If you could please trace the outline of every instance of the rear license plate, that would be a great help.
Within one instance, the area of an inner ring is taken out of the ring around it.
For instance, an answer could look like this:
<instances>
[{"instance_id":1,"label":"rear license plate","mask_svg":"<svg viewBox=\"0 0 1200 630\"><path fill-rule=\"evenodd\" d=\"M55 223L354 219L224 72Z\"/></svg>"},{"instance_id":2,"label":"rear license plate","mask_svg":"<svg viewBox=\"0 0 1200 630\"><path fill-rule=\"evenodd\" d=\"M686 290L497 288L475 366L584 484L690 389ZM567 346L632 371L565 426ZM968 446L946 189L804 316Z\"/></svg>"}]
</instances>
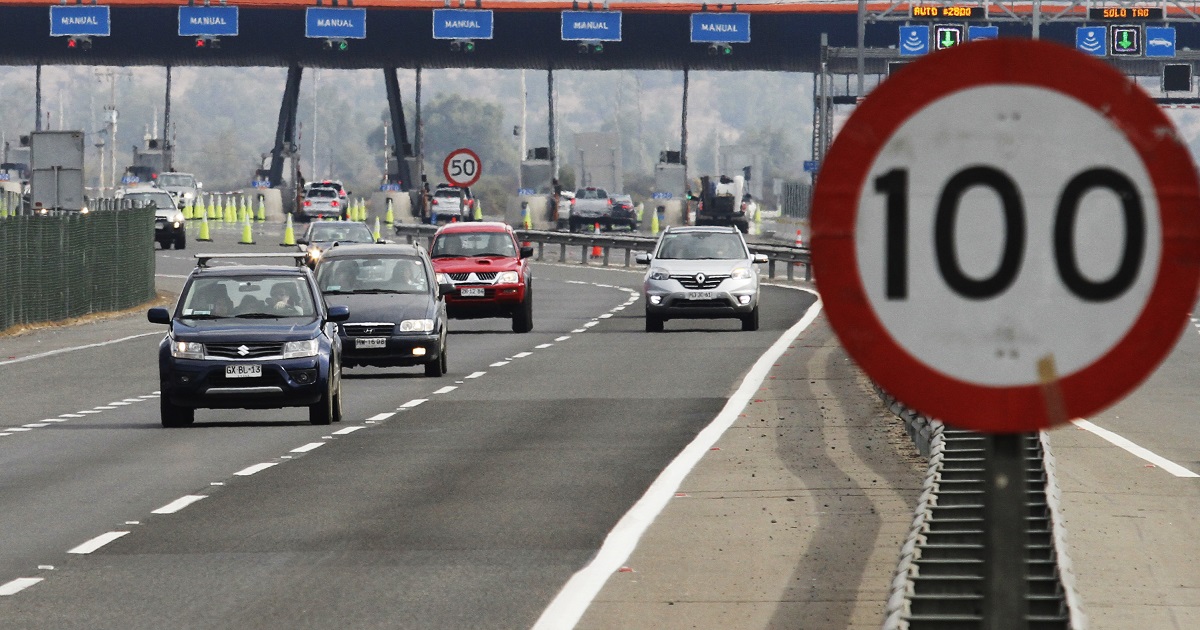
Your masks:
<instances>
[{"instance_id":1,"label":"rear license plate","mask_svg":"<svg viewBox=\"0 0 1200 630\"><path fill-rule=\"evenodd\" d=\"M357 349L372 348L386 348L386 338L357 338L355 341L355 346Z\"/></svg>"},{"instance_id":2,"label":"rear license plate","mask_svg":"<svg viewBox=\"0 0 1200 630\"><path fill-rule=\"evenodd\" d=\"M460 295L463 297L484 297L485 293L485 289L480 287L467 287L460 289Z\"/></svg>"},{"instance_id":3,"label":"rear license plate","mask_svg":"<svg viewBox=\"0 0 1200 630\"><path fill-rule=\"evenodd\" d=\"M163 221L156 221L155 225L156 229L164 229L165 227L165 222Z\"/></svg>"},{"instance_id":4,"label":"rear license plate","mask_svg":"<svg viewBox=\"0 0 1200 630\"><path fill-rule=\"evenodd\" d=\"M692 291L686 294L686 299L691 300L710 300L715 298L716 294L711 291Z\"/></svg>"},{"instance_id":5,"label":"rear license plate","mask_svg":"<svg viewBox=\"0 0 1200 630\"><path fill-rule=\"evenodd\" d=\"M226 366L225 374L226 378L236 378L259 377L262 375L262 366L258 364L234 364Z\"/></svg>"}]
</instances>

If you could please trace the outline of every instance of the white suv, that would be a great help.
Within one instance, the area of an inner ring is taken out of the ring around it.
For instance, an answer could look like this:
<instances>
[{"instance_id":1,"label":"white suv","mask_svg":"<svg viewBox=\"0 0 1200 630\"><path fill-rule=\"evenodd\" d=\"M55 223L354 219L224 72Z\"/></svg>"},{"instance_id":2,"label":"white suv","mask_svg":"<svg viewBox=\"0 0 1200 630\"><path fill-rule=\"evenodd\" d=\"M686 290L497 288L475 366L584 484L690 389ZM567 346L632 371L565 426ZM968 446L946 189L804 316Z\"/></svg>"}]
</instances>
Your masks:
<instances>
[{"instance_id":1,"label":"white suv","mask_svg":"<svg viewBox=\"0 0 1200 630\"><path fill-rule=\"evenodd\" d=\"M735 318L741 320L742 330L753 331L759 328L759 276L756 264L768 262L765 254L751 254L742 235L735 227L686 226L669 228L661 234L652 254L639 253L636 262L650 266L644 280L645 324L646 332L662 332L666 320L678 318Z\"/></svg>"}]
</instances>

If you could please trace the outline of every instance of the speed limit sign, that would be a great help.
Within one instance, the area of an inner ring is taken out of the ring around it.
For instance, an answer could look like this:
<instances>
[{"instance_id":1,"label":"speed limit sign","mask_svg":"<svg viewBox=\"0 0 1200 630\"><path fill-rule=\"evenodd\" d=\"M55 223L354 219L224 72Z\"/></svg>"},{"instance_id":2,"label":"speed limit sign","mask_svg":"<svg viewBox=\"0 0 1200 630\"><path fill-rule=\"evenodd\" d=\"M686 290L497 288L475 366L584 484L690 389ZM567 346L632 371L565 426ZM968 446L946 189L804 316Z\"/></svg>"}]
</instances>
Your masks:
<instances>
[{"instance_id":1,"label":"speed limit sign","mask_svg":"<svg viewBox=\"0 0 1200 630\"><path fill-rule=\"evenodd\" d=\"M451 152L445 159L443 165L443 173L450 184L459 187L467 187L476 183L480 177L481 171L481 161L478 155L468 148L460 148Z\"/></svg>"},{"instance_id":2,"label":"speed limit sign","mask_svg":"<svg viewBox=\"0 0 1200 630\"><path fill-rule=\"evenodd\" d=\"M1154 101L1109 65L1058 45L1026 40L994 40L950 48L909 64L880 86L857 107L826 156L813 200L811 245L814 272L830 322L848 353L880 386L911 407L960 427L994 433L1029 431L1095 413L1122 398L1148 376L1173 347L1196 300L1200 269L1200 190L1191 154Z\"/></svg>"}]
</instances>

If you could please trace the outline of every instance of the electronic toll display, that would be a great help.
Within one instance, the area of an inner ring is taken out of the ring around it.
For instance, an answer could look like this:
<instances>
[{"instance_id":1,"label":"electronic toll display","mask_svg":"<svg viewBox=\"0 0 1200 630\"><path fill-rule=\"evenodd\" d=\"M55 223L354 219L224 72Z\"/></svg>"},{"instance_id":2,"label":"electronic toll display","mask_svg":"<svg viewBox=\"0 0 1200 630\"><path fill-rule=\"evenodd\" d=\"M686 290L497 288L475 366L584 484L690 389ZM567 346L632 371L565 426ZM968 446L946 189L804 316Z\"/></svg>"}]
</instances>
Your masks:
<instances>
[{"instance_id":1,"label":"electronic toll display","mask_svg":"<svg viewBox=\"0 0 1200 630\"><path fill-rule=\"evenodd\" d=\"M1164 16L1164 9L1160 7L1106 7L1089 9L1088 16L1090 20L1162 20Z\"/></svg>"},{"instance_id":2,"label":"electronic toll display","mask_svg":"<svg viewBox=\"0 0 1200 630\"><path fill-rule=\"evenodd\" d=\"M910 13L912 18L943 19L949 18L960 19L985 19L987 15L984 7L980 6L936 6L918 5L910 7Z\"/></svg>"}]
</instances>

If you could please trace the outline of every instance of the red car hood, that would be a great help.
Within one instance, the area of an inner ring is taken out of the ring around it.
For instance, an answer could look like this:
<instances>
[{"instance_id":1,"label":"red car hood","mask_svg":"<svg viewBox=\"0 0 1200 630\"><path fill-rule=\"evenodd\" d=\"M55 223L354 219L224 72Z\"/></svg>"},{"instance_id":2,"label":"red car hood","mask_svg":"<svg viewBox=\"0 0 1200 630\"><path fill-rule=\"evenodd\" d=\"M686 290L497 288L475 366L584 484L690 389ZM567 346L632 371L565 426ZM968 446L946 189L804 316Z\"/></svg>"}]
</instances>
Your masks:
<instances>
[{"instance_id":1,"label":"red car hood","mask_svg":"<svg viewBox=\"0 0 1200 630\"><path fill-rule=\"evenodd\" d=\"M467 273L475 271L488 272L517 271L521 270L521 261L517 258L483 257L439 257L432 260L433 266L436 272L447 273Z\"/></svg>"}]
</instances>

